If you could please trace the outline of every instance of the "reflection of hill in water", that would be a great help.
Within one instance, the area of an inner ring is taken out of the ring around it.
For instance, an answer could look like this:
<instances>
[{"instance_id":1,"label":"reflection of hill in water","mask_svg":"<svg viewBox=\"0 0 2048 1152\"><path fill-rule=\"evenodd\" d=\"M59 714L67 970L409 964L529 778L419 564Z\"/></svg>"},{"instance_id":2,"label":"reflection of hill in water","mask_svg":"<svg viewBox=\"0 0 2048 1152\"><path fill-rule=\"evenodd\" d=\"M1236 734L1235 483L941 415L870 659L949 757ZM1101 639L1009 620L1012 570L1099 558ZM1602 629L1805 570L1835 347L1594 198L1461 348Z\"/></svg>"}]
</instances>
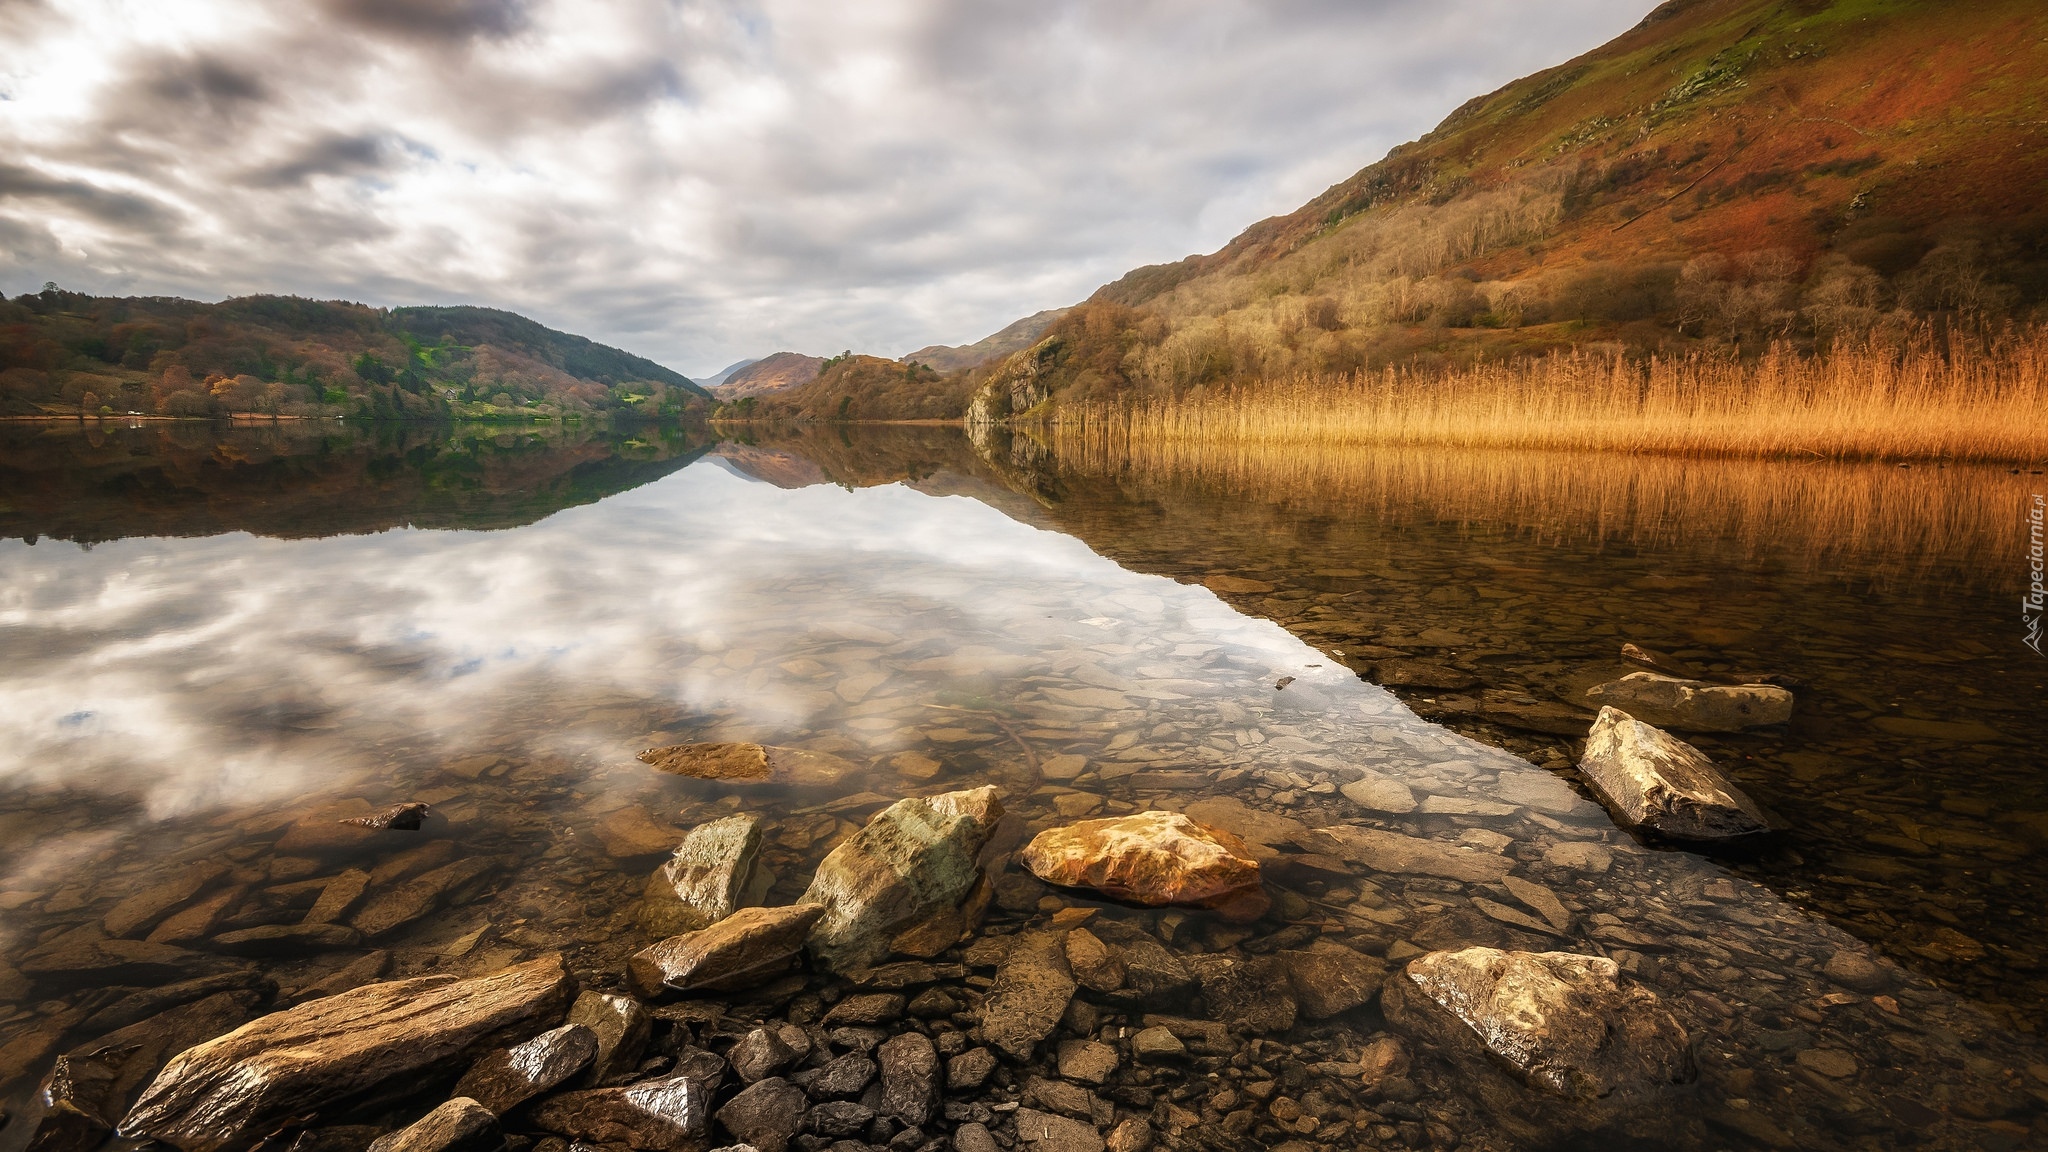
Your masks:
<instances>
[{"instance_id":1,"label":"reflection of hill in water","mask_svg":"<svg viewBox=\"0 0 2048 1152\"><path fill-rule=\"evenodd\" d=\"M669 475L703 454L705 440L672 430L643 430L635 440L615 432L554 429L545 431L399 426L370 427L320 423L225 427L179 423L126 427L68 425L0 428L0 538L46 537L90 544L130 536L199 536L238 531L287 539L371 532L400 527L494 529L531 523L563 508L587 504Z\"/></svg>"}]
</instances>

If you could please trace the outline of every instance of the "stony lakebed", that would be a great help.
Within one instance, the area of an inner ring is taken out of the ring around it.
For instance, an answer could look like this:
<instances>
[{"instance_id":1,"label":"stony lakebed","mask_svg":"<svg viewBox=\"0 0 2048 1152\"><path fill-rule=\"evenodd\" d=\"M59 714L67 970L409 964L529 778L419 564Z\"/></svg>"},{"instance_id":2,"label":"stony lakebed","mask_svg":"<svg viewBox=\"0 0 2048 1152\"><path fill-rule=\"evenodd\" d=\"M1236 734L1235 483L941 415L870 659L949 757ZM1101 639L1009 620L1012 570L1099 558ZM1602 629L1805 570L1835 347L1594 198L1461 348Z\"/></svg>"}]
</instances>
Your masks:
<instances>
[{"instance_id":1,"label":"stony lakebed","mask_svg":"<svg viewBox=\"0 0 2048 1152\"><path fill-rule=\"evenodd\" d=\"M322 1152L1024 1150L1459 1148L2026 1148L2048 1138L2048 1058L2035 1038L1684 842L1751 835L1767 817L1716 764L1705 733L1773 724L1798 688L1690 680L1655 650L1615 651L1570 777L1421 718L1392 693L1202 584L1140 574L979 502L908 488L773 487L707 459L641 487L516 528L279 540L241 535L5 547L13 728L0 893L0 1149Z\"/></svg>"}]
</instances>

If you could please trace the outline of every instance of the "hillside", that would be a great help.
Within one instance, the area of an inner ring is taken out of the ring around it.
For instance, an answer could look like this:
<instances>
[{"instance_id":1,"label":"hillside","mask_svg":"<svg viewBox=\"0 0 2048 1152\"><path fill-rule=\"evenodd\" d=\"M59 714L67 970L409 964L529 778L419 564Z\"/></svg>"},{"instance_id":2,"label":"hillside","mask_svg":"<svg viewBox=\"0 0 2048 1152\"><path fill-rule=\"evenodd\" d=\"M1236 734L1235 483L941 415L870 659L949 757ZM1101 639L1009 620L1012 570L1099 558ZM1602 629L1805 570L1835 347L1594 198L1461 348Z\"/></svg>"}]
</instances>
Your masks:
<instances>
[{"instance_id":1,"label":"hillside","mask_svg":"<svg viewBox=\"0 0 2048 1152\"><path fill-rule=\"evenodd\" d=\"M1775 339L1815 346L1917 318L1991 325L2040 313L2048 274L2048 7L2035 0L1671 0L1607 46L1468 102L1438 127L1287 215L1258 222L1216 253L1132 271L1054 321L1036 347L984 368L983 415L996 418L1046 400L1180 392L1212 384L1336 376L1384 365L1447 365L1595 343L1638 349L1758 348Z\"/></svg>"},{"instance_id":2,"label":"hillside","mask_svg":"<svg viewBox=\"0 0 2048 1152\"><path fill-rule=\"evenodd\" d=\"M805 384L816 378L826 361L822 358L793 352L779 352L746 364L730 372L722 382L712 389L712 394L720 400L728 402L768 395Z\"/></svg>"},{"instance_id":3,"label":"hillside","mask_svg":"<svg viewBox=\"0 0 2048 1152\"><path fill-rule=\"evenodd\" d=\"M969 375L960 373L945 375L923 364L849 353L826 360L815 378L802 386L739 402L748 405L744 410L721 409L721 415L739 415L772 420L925 420L958 419L976 382Z\"/></svg>"},{"instance_id":4,"label":"hillside","mask_svg":"<svg viewBox=\"0 0 2048 1152\"><path fill-rule=\"evenodd\" d=\"M965 371L1025 349L1034 344L1048 327L1068 312L1067 307L1045 310L1011 323L996 333L972 344L956 346L927 346L899 358L904 363L922 363L942 373Z\"/></svg>"},{"instance_id":5,"label":"hillside","mask_svg":"<svg viewBox=\"0 0 2048 1152\"><path fill-rule=\"evenodd\" d=\"M544 420L600 413L676 414L709 395L686 378L646 359L538 324L517 314L477 307L370 308L360 304L262 296L208 303L166 298L99 298L51 288L0 302L0 416L136 413L181 416L257 415Z\"/></svg>"}]
</instances>

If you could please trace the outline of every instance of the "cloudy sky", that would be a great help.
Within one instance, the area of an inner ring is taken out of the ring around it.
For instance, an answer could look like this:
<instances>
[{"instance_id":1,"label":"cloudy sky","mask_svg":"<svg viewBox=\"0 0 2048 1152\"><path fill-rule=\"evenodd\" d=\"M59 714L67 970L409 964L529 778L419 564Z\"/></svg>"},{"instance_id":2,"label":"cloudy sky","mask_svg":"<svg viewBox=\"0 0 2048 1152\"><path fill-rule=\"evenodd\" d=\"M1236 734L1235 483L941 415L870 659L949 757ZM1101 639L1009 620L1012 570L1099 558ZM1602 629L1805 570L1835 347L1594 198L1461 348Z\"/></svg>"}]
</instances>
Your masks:
<instances>
[{"instance_id":1,"label":"cloudy sky","mask_svg":"<svg viewBox=\"0 0 2048 1152\"><path fill-rule=\"evenodd\" d=\"M1466 98L1601 43L1641 18L1651 0L980 0L0 0L0 290L13 295L51 280L84 291L201 297L275 291L393 304L470 302L506 307L700 374L781 348L899 354L929 342L969 342L1028 312L1073 302L1131 267L1216 248L1252 220L1290 209L1433 124Z\"/></svg>"}]
</instances>

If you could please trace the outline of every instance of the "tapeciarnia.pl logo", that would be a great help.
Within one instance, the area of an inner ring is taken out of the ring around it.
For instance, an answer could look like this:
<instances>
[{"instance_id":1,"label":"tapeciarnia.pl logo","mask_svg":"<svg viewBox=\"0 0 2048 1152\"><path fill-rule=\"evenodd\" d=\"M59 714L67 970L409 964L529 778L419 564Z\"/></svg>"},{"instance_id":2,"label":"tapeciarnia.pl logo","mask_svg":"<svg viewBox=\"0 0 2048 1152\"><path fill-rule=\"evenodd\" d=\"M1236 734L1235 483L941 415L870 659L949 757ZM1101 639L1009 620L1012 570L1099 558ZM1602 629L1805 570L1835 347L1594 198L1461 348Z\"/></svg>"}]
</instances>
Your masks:
<instances>
[{"instance_id":1,"label":"tapeciarnia.pl logo","mask_svg":"<svg viewBox=\"0 0 2048 1152\"><path fill-rule=\"evenodd\" d=\"M2044 516L2048 516L2048 497L2038 493L2033 495L2028 517L2030 542L2029 552L2030 584L2023 602L2022 619L2027 633L2022 643L2042 656L2042 627L2044 608L2048 608L2048 586L2044 586L2044 580L2048 580L2048 551L2044 551Z\"/></svg>"}]
</instances>

